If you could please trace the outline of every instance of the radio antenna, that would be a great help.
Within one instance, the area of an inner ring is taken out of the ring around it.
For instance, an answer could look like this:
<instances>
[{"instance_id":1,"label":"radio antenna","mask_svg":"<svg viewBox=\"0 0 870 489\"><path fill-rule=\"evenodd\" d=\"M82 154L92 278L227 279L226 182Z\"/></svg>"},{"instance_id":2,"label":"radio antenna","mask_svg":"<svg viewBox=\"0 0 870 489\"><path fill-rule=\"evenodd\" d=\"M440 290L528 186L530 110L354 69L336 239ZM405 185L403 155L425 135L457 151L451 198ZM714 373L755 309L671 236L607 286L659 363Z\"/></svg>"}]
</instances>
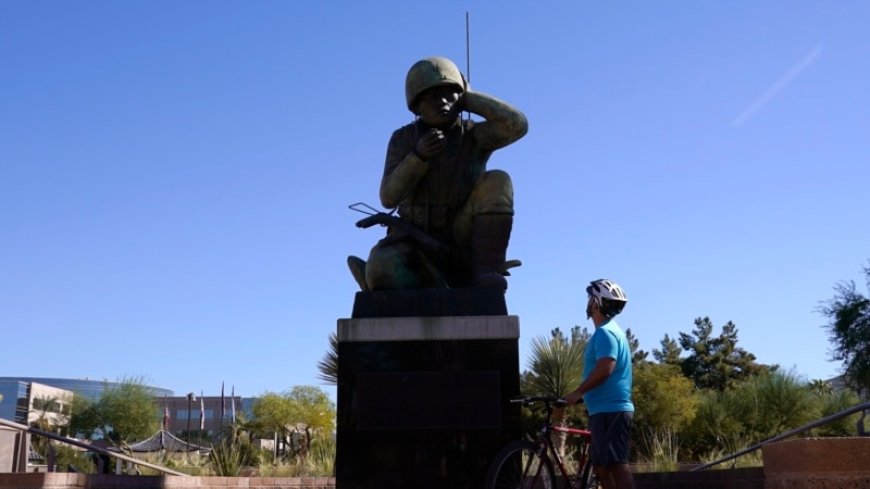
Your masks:
<instances>
[{"instance_id":1,"label":"radio antenna","mask_svg":"<svg viewBox=\"0 0 870 489\"><path fill-rule=\"evenodd\" d=\"M465 14L466 46L466 87L470 86L471 78L471 74L470 67L471 63L470 59L470 15L467 10ZM471 114L466 111L466 120L471 120Z\"/></svg>"},{"instance_id":2,"label":"radio antenna","mask_svg":"<svg viewBox=\"0 0 870 489\"><path fill-rule=\"evenodd\" d=\"M466 49L466 79L469 84L471 80L470 61L470 15L468 11L466 11Z\"/></svg>"}]
</instances>

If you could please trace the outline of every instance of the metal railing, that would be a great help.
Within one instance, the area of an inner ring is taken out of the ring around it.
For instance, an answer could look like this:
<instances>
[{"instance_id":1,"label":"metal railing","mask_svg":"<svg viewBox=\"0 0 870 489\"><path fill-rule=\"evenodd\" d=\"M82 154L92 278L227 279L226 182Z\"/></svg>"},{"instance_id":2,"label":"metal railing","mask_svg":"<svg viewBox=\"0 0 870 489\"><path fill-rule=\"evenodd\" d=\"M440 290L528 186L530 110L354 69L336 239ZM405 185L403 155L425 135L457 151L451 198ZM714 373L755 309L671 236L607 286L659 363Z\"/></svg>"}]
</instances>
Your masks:
<instances>
[{"instance_id":1,"label":"metal railing","mask_svg":"<svg viewBox=\"0 0 870 489\"><path fill-rule=\"evenodd\" d=\"M103 455L111 457L153 469L165 474L181 476L185 476L189 475L171 469L140 460L122 453L113 452L100 447L96 447L80 441L28 426L0 418L0 425L15 429L24 432L44 437L74 446Z\"/></svg>"},{"instance_id":2,"label":"metal railing","mask_svg":"<svg viewBox=\"0 0 870 489\"><path fill-rule=\"evenodd\" d=\"M690 471L700 471L719 464L736 458L759 449L768 444L780 441L784 439L804 432L861 411L865 412L858 422L858 431L860 435L865 436L869 434L865 432L863 422L866 415L866 411L870 409L870 402L865 402L842 411L781 434L735 453L712 462L690 469Z\"/></svg>"}]
</instances>

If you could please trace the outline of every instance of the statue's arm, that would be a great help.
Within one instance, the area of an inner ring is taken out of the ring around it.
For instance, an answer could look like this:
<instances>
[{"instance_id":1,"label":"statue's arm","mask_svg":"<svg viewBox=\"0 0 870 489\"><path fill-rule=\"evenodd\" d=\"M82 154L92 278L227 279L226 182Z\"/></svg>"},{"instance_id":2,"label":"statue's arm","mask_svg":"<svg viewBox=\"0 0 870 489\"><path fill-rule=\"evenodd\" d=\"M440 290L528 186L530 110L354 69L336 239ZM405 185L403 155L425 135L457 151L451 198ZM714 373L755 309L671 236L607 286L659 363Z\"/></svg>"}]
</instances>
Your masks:
<instances>
[{"instance_id":1,"label":"statue's arm","mask_svg":"<svg viewBox=\"0 0 870 489\"><path fill-rule=\"evenodd\" d=\"M391 209L398 207L399 203L413 193L415 187L428 170L428 166L413 150L413 144L398 130L391 137L387 152L384 174L382 178L380 189L380 199L384 208Z\"/></svg>"},{"instance_id":2,"label":"statue's arm","mask_svg":"<svg viewBox=\"0 0 870 489\"><path fill-rule=\"evenodd\" d=\"M523 137L528 132L528 122L524 114L512 105L486 94L469 90L463 96L462 104L464 110L481 116L486 120L475 125L474 131L477 142L482 147L489 150L495 150L506 146Z\"/></svg>"}]
</instances>

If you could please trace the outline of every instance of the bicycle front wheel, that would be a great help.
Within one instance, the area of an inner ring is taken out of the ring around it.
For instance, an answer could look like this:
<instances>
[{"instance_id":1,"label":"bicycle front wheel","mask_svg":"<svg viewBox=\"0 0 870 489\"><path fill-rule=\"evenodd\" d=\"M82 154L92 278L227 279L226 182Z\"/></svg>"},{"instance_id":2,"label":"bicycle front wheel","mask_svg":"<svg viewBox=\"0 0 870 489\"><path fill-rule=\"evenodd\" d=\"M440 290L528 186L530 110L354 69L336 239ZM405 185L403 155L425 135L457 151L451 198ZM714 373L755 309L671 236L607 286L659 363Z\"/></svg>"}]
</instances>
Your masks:
<instances>
[{"instance_id":1,"label":"bicycle front wheel","mask_svg":"<svg viewBox=\"0 0 870 489\"><path fill-rule=\"evenodd\" d=\"M486 489L555 489L556 485L552 462L542 448L530 442L522 441L515 441L505 446L496 456L487 474Z\"/></svg>"}]
</instances>

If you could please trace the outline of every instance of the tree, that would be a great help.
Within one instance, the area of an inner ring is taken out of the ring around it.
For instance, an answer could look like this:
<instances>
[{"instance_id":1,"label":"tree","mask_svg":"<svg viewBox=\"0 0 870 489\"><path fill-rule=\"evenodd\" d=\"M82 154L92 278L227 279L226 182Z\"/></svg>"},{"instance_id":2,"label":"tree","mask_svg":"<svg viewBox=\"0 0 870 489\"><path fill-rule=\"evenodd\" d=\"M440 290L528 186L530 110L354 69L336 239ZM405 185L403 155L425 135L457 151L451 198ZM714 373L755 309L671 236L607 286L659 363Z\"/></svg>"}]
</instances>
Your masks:
<instances>
[{"instance_id":1,"label":"tree","mask_svg":"<svg viewBox=\"0 0 870 489\"><path fill-rule=\"evenodd\" d=\"M679 345L690 354L682 360L681 365L684 374L693 381L698 388L710 388L721 391L732 383L749 378L765 370L765 367L755 362L755 356L741 348L737 347L738 338L736 325L730 321L723 326L721 335L713 337L713 325L709 317L695 319L695 327L691 334L680 333Z\"/></svg>"},{"instance_id":2,"label":"tree","mask_svg":"<svg viewBox=\"0 0 870 489\"><path fill-rule=\"evenodd\" d=\"M633 389L632 396L636 407L635 422L639 428L646 428L652 431L677 431L692 421L698 404L698 400L692 382L684 376L676 366L663 364L654 364L650 363L634 369Z\"/></svg>"},{"instance_id":3,"label":"tree","mask_svg":"<svg viewBox=\"0 0 870 489\"><path fill-rule=\"evenodd\" d=\"M97 403L77 393L73 395L71 403L71 413L68 428L71 436L88 439L93 439L95 435L99 432L101 424Z\"/></svg>"},{"instance_id":4,"label":"tree","mask_svg":"<svg viewBox=\"0 0 870 489\"><path fill-rule=\"evenodd\" d=\"M677 433L694 419L699 402L692 381L685 377L677 365L646 363L637 366L634 370L632 395L635 406L634 431L639 438L641 450L652 459L656 459L656 451L671 442L670 448L675 450L676 443L672 443Z\"/></svg>"},{"instance_id":5,"label":"tree","mask_svg":"<svg viewBox=\"0 0 870 489\"><path fill-rule=\"evenodd\" d=\"M315 386L296 386L291 390L280 394L269 392L262 395L252 408L255 419L255 425L261 430L274 432L280 435L282 441L287 440L293 441L294 434L298 434L300 444L292 444L298 456L304 457L310 449L312 440L319 435L327 436L331 435L336 412L335 407L325 392Z\"/></svg>"},{"instance_id":6,"label":"tree","mask_svg":"<svg viewBox=\"0 0 870 489\"><path fill-rule=\"evenodd\" d=\"M94 401L77 394L73 396L70 406L70 418L67 426L71 435L87 439L106 438L117 444L122 444L144 439L152 435L160 427L160 416L155 409L154 392L139 378L121 379L116 385L106 385L98 400Z\"/></svg>"},{"instance_id":7,"label":"tree","mask_svg":"<svg viewBox=\"0 0 870 489\"><path fill-rule=\"evenodd\" d=\"M302 445L296 452L301 456L308 456L313 438L317 435L331 435L336 414L335 407L325 392L315 386L295 386L287 396L290 401L291 415L298 425L303 425L302 429L304 437Z\"/></svg>"},{"instance_id":8,"label":"tree","mask_svg":"<svg viewBox=\"0 0 870 489\"><path fill-rule=\"evenodd\" d=\"M677 366L682 369L682 360L681 356L682 350L678 342L670 337L666 334L659 344L663 347L659 350L655 349L652 352L654 358L658 363Z\"/></svg>"},{"instance_id":9,"label":"tree","mask_svg":"<svg viewBox=\"0 0 870 489\"><path fill-rule=\"evenodd\" d=\"M266 392L253 404L252 411L254 418L251 424L258 431L263 435L270 433L275 433L280 443L284 443L287 438L288 432L288 427L293 423L290 404L288 400L283 396L279 394L271 392ZM275 446L276 456L281 452L280 447Z\"/></svg>"},{"instance_id":10,"label":"tree","mask_svg":"<svg viewBox=\"0 0 870 489\"><path fill-rule=\"evenodd\" d=\"M101 429L109 438L117 443L128 443L135 440L141 440L150 436L159 429L160 424L159 417L155 408L153 391L145 385L141 379L123 379L118 385L103 391L98 402L97 409Z\"/></svg>"},{"instance_id":11,"label":"tree","mask_svg":"<svg viewBox=\"0 0 870 489\"><path fill-rule=\"evenodd\" d=\"M550 338L538 337L533 339L529 370L523 373L521 390L526 394L533 395L545 395L555 397L562 397L579 386L583 372L583 361L585 348L591 335L586 329L575 325L570 332L570 338L566 338L564 334L558 327L552 330Z\"/></svg>"},{"instance_id":12,"label":"tree","mask_svg":"<svg viewBox=\"0 0 870 489\"><path fill-rule=\"evenodd\" d=\"M318 378L330 385L338 385L338 341L336 333L332 332L329 336L330 349L318 363L318 369L320 372Z\"/></svg>"},{"instance_id":13,"label":"tree","mask_svg":"<svg viewBox=\"0 0 870 489\"><path fill-rule=\"evenodd\" d=\"M832 356L833 360L843 362L846 381L857 390L870 389L870 299L857 292L854 281L840 283L835 286L835 296L824 304L820 311L830 319L827 325L833 347ZM870 265L863 267L866 284L870 291Z\"/></svg>"}]
</instances>

